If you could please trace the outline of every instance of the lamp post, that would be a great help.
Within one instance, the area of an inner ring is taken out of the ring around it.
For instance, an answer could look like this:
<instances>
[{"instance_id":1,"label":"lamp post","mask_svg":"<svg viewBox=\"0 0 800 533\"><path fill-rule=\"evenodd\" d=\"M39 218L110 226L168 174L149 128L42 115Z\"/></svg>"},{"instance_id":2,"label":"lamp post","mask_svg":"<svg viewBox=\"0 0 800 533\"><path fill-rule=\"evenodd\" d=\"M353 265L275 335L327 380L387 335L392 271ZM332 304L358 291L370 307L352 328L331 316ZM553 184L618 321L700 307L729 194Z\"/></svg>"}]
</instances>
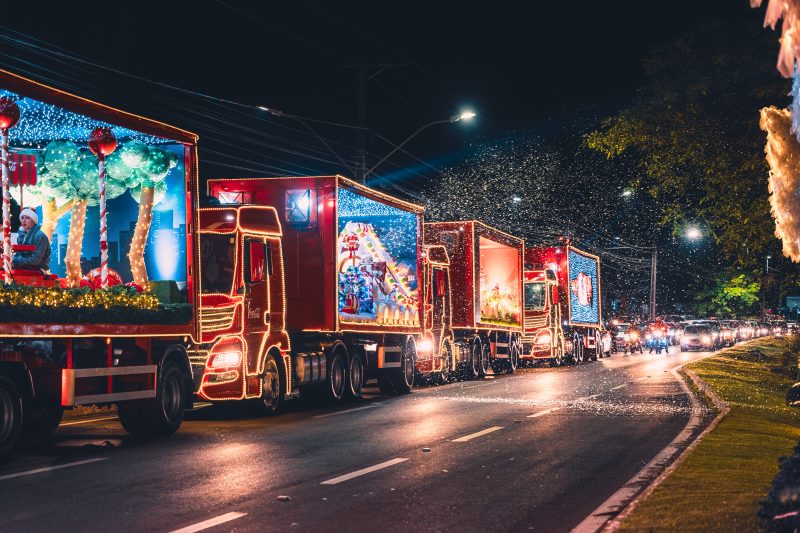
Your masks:
<instances>
[{"instance_id":1,"label":"lamp post","mask_svg":"<svg viewBox=\"0 0 800 533\"><path fill-rule=\"evenodd\" d=\"M367 176L377 168L390 157L420 133L426 129L435 125L441 124L458 122L463 120L468 121L472 119L476 116L476 113L472 111L465 111L458 115L455 115L447 119L434 121L424 125L414 132L379 161L364 173L364 180L366 181Z\"/></svg>"}]
</instances>

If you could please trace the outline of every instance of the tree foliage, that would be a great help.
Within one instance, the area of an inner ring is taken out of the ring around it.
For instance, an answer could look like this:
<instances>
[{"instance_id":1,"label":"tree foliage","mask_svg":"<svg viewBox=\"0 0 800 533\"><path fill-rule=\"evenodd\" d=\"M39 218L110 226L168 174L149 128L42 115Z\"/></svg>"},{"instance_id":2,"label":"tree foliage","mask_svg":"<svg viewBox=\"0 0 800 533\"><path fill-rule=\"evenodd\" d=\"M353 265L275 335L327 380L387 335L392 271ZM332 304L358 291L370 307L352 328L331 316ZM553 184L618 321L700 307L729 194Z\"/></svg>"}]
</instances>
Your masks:
<instances>
[{"instance_id":1,"label":"tree foliage","mask_svg":"<svg viewBox=\"0 0 800 533\"><path fill-rule=\"evenodd\" d=\"M645 79L634 103L616 115L604 120L601 128L586 136L586 145L610 158L619 158L623 153L633 158L642 171L632 181L631 186L645 191L656 200L659 224L679 229L688 218L704 220L730 265L753 269L765 254L776 249L767 196L768 170L764 161L765 138L758 125L758 110L769 104L785 105L789 87L774 71L772 37L767 32L716 25L677 40L653 53L645 64Z\"/></svg>"},{"instance_id":2,"label":"tree foliage","mask_svg":"<svg viewBox=\"0 0 800 533\"><path fill-rule=\"evenodd\" d=\"M707 314L719 316L734 316L741 317L756 314L759 301L761 285L743 274L726 278L719 278L713 288L698 294L696 298L698 312L703 315Z\"/></svg>"}]
</instances>

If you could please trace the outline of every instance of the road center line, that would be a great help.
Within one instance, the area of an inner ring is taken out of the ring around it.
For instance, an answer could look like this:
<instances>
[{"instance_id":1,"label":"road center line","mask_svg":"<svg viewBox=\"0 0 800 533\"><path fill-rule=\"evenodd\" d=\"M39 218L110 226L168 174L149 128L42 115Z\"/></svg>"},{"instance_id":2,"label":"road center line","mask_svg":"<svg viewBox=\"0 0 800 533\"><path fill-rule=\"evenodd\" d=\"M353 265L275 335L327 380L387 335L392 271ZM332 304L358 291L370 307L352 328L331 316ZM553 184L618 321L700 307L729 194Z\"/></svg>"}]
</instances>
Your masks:
<instances>
[{"instance_id":1,"label":"road center line","mask_svg":"<svg viewBox=\"0 0 800 533\"><path fill-rule=\"evenodd\" d=\"M451 442L465 442L486 434L494 432L504 428L501 426L495 426L488 428L453 440Z\"/></svg>"},{"instance_id":2,"label":"road center line","mask_svg":"<svg viewBox=\"0 0 800 533\"><path fill-rule=\"evenodd\" d=\"M602 395L602 393L599 393L592 395L578 398L574 401L581 401L593 399L598 397Z\"/></svg>"},{"instance_id":3,"label":"road center line","mask_svg":"<svg viewBox=\"0 0 800 533\"><path fill-rule=\"evenodd\" d=\"M529 418L533 418L540 417L559 410L559 407L554 407L526 416Z\"/></svg>"},{"instance_id":4,"label":"road center line","mask_svg":"<svg viewBox=\"0 0 800 533\"><path fill-rule=\"evenodd\" d=\"M311 417L315 419L322 418L344 414L350 413L356 411L377 407L380 404L375 403L355 408L329 413L318 415Z\"/></svg>"},{"instance_id":5,"label":"road center line","mask_svg":"<svg viewBox=\"0 0 800 533\"><path fill-rule=\"evenodd\" d=\"M246 515L248 513L234 512L230 512L225 514L176 530L170 533L192 533L204 530L239 518Z\"/></svg>"},{"instance_id":6,"label":"road center line","mask_svg":"<svg viewBox=\"0 0 800 533\"><path fill-rule=\"evenodd\" d=\"M383 469L408 460L407 458L397 458L378 464L340 476L321 482L322 485L334 485L378 470Z\"/></svg>"},{"instance_id":7,"label":"road center line","mask_svg":"<svg viewBox=\"0 0 800 533\"><path fill-rule=\"evenodd\" d=\"M76 466L107 460L107 458L94 458L85 460L48 467L39 468L33 470L0 476L0 481L30 475Z\"/></svg>"},{"instance_id":8,"label":"road center line","mask_svg":"<svg viewBox=\"0 0 800 533\"><path fill-rule=\"evenodd\" d=\"M119 417L114 416L110 417L106 417L84 420L62 423L58 427L66 426L70 426L89 423L94 422L111 420L115 420Z\"/></svg>"},{"instance_id":9,"label":"road center line","mask_svg":"<svg viewBox=\"0 0 800 533\"><path fill-rule=\"evenodd\" d=\"M622 384L611 388L610 390L617 390L622 388L627 387L628 384Z\"/></svg>"}]
</instances>

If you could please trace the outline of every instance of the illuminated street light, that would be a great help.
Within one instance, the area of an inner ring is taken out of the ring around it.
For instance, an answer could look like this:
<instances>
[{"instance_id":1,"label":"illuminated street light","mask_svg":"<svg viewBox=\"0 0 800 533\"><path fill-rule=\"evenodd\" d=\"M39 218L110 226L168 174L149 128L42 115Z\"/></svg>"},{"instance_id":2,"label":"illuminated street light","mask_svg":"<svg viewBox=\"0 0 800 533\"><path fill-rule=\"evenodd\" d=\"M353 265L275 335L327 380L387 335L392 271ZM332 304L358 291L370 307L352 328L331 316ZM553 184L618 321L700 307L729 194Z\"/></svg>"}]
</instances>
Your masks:
<instances>
[{"instance_id":1,"label":"illuminated street light","mask_svg":"<svg viewBox=\"0 0 800 533\"><path fill-rule=\"evenodd\" d=\"M625 197L629 197L633 195L633 191L627 189L622 192L621 196Z\"/></svg>"},{"instance_id":2,"label":"illuminated street light","mask_svg":"<svg viewBox=\"0 0 800 533\"><path fill-rule=\"evenodd\" d=\"M702 237L702 231L697 227L693 226L686 229L685 235L687 239L692 240L697 240Z\"/></svg>"},{"instance_id":3,"label":"illuminated street light","mask_svg":"<svg viewBox=\"0 0 800 533\"><path fill-rule=\"evenodd\" d=\"M516 196L515 195L512 199L512 201L516 203L521 202L522 199L520 197Z\"/></svg>"}]
</instances>

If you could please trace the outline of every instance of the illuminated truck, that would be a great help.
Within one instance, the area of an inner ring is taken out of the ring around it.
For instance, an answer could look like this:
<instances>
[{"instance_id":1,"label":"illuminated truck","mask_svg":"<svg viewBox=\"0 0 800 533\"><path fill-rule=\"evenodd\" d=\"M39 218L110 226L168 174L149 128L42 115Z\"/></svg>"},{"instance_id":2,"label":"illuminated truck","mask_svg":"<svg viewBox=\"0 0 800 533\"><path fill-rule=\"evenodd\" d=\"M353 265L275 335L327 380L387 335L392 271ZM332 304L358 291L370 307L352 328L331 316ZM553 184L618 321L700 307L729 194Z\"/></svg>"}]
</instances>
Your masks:
<instances>
[{"instance_id":1,"label":"illuminated truck","mask_svg":"<svg viewBox=\"0 0 800 533\"><path fill-rule=\"evenodd\" d=\"M283 229L283 244L285 323L292 349L286 351L281 374L287 376L287 390L322 391L332 400L360 395L365 379L375 377L382 391L411 392L417 370L441 373L441 361L431 361L433 351L446 342L449 330L440 323L446 312L443 306L446 295L425 295L426 272L445 290L447 258L441 249L425 252L422 240L422 208L381 193L339 176L236 179L213 179L208 181L208 194L224 205L266 206L275 209Z\"/></svg>"},{"instance_id":2,"label":"illuminated truck","mask_svg":"<svg viewBox=\"0 0 800 533\"><path fill-rule=\"evenodd\" d=\"M600 262L598 257L568 246L525 248L524 296L524 315L521 359L526 362L548 361L557 366L568 359L577 364L603 355L603 346L601 332L601 303Z\"/></svg>"},{"instance_id":3,"label":"illuminated truck","mask_svg":"<svg viewBox=\"0 0 800 533\"><path fill-rule=\"evenodd\" d=\"M490 368L497 373L511 373L516 369L521 348L520 337L522 330L522 266L524 244L523 240L477 221L425 223L425 244L443 246L449 257L452 306L452 326L454 333L453 367L473 379L486 375Z\"/></svg>"}]
</instances>

